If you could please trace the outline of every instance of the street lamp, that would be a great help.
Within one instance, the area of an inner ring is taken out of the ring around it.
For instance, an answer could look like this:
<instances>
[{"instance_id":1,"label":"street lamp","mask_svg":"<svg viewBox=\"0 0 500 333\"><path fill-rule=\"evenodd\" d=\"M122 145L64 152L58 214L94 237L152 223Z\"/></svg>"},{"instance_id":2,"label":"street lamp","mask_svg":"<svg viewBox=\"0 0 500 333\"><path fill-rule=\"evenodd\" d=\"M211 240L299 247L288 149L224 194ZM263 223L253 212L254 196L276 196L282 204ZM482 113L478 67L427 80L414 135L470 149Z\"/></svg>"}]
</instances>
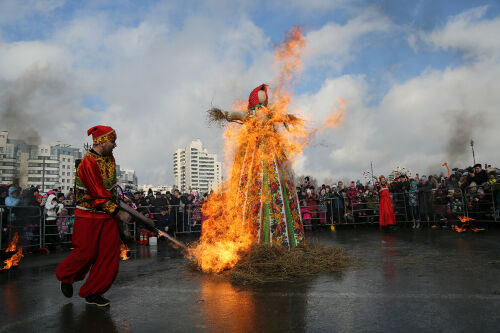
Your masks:
<instances>
[{"instance_id":1,"label":"street lamp","mask_svg":"<svg viewBox=\"0 0 500 333\"><path fill-rule=\"evenodd\" d=\"M472 151L473 161L474 165L476 164L475 159L474 146L474 142L471 138L470 144Z\"/></svg>"}]
</instances>

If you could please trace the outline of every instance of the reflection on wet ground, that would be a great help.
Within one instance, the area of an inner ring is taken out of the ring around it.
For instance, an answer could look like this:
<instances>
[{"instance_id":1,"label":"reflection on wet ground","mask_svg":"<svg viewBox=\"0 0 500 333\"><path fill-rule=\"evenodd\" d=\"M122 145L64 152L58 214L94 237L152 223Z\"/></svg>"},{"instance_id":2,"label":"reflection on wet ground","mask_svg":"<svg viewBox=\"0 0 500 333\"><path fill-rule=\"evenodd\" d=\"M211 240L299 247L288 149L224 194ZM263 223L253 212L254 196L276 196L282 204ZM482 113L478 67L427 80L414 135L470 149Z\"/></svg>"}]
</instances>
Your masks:
<instances>
[{"instance_id":1,"label":"reflection on wet ground","mask_svg":"<svg viewBox=\"0 0 500 333\"><path fill-rule=\"evenodd\" d=\"M499 332L500 322L500 230L490 230L482 234L460 234L445 230L400 230L391 234L384 234L375 229L359 229L316 232L307 234L307 241L342 246L346 252L358 258L356 264L340 273L323 274L310 279L292 283L247 287L235 286L221 278L191 272L186 269L186 260L163 242L157 247L132 247L131 260L122 262L117 280L106 296L112 301L111 308L104 309L88 306L79 298L66 299L61 295L55 276L55 267L68 253L24 257L19 268L6 272L0 272L0 332L137 332L150 331L187 332L200 331L223 332L290 332L313 331L344 332Z\"/></svg>"}]
</instances>

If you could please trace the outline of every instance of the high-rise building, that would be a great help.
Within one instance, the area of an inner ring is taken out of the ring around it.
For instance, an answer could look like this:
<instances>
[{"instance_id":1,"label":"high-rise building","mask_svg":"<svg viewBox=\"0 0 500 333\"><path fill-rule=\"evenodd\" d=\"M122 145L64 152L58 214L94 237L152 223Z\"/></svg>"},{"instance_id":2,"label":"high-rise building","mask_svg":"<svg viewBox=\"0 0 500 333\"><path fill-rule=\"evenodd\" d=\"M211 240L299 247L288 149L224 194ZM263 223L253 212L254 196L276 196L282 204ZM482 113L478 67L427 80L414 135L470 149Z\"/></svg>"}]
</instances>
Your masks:
<instances>
[{"instance_id":1,"label":"high-rise building","mask_svg":"<svg viewBox=\"0 0 500 333\"><path fill-rule=\"evenodd\" d=\"M132 169L121 169L119 165L117 163L116 167L117 175L117 182L125 191L125 189L135 191L138 189L138 180L134 170Z\"/></svg>"},{"instance_id":2,"label":"high-rise building","mask_svg":"<svg viewBox=\"0 0 500 333\"><path fill-rule=\"evenodd\" d=\"M57 142L49 144L28 144L22 140L8 139L8 131L0 131L0 184L10 184L16 182L20 186L24 188L32 186L39 186L40 190L43 192L60 186L63 192L69 191L74 185L75 159L82 158L83 150L72 147L68 144Z\"/></svg>"},{"instance_id":3,"label":"high-rise building","mask_svg":"<svg viewBox=\"0 0 500 333\"><path fill-rule=\"evenodd\" d=\"M9 139L7 131L0 131L0 185L7 185L16 183L23 188L34 186L39 186L40 191L45 192L60 186L63 192L66 193L74 187L75 173L75 161L82 158L85 150L72 147L68 144L57 142L49 144L27 144L23 140ZM126 169L121 169L117 164L117 182L124 188L136 190L138 181L134 170Z\"/></svg>"},{"instance_id":4,"label":"high-rise building","mask_svg":"<svg viewBox=\"0 0 500 333\"><path fill-rule=\"evenodd\" d=\"M208 151L202 147L202 143L200 139L196 139L190 143L187 147L181 149L177 149L173 156L174 175L176 188L180 189L181 192L185 192L190 188L194 191L203 192L207 192L215 188L221 184L222 180L222 163L217 161L217 155L208 153Z\"/></svg>"}]
</instances>

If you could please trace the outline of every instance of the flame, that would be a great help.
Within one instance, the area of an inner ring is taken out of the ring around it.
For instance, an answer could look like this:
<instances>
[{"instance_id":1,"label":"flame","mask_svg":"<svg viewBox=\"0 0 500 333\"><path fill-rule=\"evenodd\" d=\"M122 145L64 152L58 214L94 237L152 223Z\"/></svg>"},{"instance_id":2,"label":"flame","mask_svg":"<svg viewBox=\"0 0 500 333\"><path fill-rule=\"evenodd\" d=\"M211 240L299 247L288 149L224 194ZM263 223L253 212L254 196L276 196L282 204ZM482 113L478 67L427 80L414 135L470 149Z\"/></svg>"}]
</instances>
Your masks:
<instances>
[{"instance_id":1,"label":"flame","mask_svg":"<svg viewBox=\"0 0 500 333\"><path fill-rule=\"evenodd\" d=\"M268 106L259 110L263 115L248 118L242 126L231 124L224 133L226 165L233 165L227 168L229 177L210 197L202 206L204 218L199 244L189 247L188 256L205 272L216 273L234 267L241 257L258 238L251 218L259 209L263 194L250 191L240 191L241 178L248 180L249 188L261 188L259 182L262 177L260 163L254 163L252 168L245 168L251 159L264 163L270 163L273 156L284 156L292 163L307 142L307 134L302 119L288 115L288 106L291 100L290 88L294 77L298 75L302 67L301 57L305 46L305 39L300 28L296 27L287 33L284 42L275 49L276 64L280 66L279 73L272 83L272 100ZM275 154L264 154L260 144L263 140ZM238 99L233 105L233 109L246 109L246 103ZM279 124L286 124L284 128Z\"/></svg>"},{"instance_id":2,"label":"flame","mask_svg":"<svg viewBox=\"0 0 500 333\"><path fill-rule=\"evenodd\" d=\"M447 168L448 179L450 176L450 169L447 162L445 162L441 165Z\"/></svg>"},{"instance_id":3,"label":"flame","mask_svg":"<svg viewBox=\"0 0 500 333\"><path fill-rule=\"evenodd\" d=\"M462 227L454 226L453 229L458 232L461 233L461 232L465 232L468 230L464 227Z\"/></svg>"},{"instance_id":4,"label":"flame","mask_svg":"<svg viewBox=\"0 0 500 333\"><path fill-rule=\"evenodd\" d=\"M324 123L318 127L312 128L308 134L308 142L310 142L319 132L323 132L327 129L335 128L339 126L342 122L345 112L346 107L346 103L343 98L337 97L336 100L338 107L333 107Z\"/></svg>"},{"instance_id":5,"label":"flame","mask_svg":"<svg viewBox=\"0 0 500 333\"><path fill-rule=\"evenodd\" d=\"M19 238L18 233L15 233L15 234L9 245L9 246L6 251L7 252L12 252L16 251L17 252L8 259L4 261L5 266L2 268L0 270L5 270L9 269L14 266L18 266L19 262L23 256L22 251L22 247L17 247L17 245Z\"/></svg>"},{"instance_id":6,"label":"flame","mask_svg":"<svg viewBox=\"0 0 500 333\"><path fill-rule=\"evenodd\" d=\"M6 252L14 252L16 250L18 241L19 239L18 233L16 232L13 237L13 238L10 243L7 249L6 248Z\"/></svg>"},{"instance_id":7,"label":"flame","mask_svg":"<svg viewBox=\"0 0 500 333\"><path fill-rule=\"evenodd\" d=\"M122 260L126 260L131 259L128 256L128 252L130 252L130 249L125 245L127 244L122 243L120 247L120 256Z\"/></svg>"},{"instance_id":8,"label":"flame","mask_svg":"<svg viewBox=\"0 0 500 333\"><path fill-rule=\"evenodd\" d=\"M330 128L335 128L339 126L342 121L344 114L346 106L345 100L339 97L336 98L337 102L339 105L338 107L333 109L329 116L326 120L324 124L321 128L323 129Z\"/></svg>"},{"instance_id":9,"label":"flame","mask_svg":"<svg viewBox=\"0 0 500 333\"><path fill-rule=\"evenodd\" d=\"M474 219L469 217L463 216L457 216L462 223L465 223L469 221L474 221Z\"/></svg>"}]
</instances>

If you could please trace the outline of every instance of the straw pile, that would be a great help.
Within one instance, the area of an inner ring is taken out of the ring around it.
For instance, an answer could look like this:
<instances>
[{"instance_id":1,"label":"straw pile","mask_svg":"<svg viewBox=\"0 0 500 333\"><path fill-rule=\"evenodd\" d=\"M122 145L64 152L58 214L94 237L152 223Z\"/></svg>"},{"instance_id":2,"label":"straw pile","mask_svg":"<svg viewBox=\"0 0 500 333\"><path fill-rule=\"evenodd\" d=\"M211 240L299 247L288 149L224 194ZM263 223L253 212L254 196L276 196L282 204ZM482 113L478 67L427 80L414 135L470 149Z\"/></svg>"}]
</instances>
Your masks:
<instances>
[{"instance_id":1,"label":"straw pile","mask_svg":"<svg viewBox=\"0 0 500 333\"><path fill-rule=\"evenodd\" d=\"M241 285L252 284L260 284L274 282L291 281L324 272L341 271L353 262L353 258L346 255L341 248L327 246L320 244L313 244L294 248L290 251L277 249L266 244L254 244L249 252L245 254L234 268L230 270L229 275L232 283Z\"/></svg>"}]
</instances>

